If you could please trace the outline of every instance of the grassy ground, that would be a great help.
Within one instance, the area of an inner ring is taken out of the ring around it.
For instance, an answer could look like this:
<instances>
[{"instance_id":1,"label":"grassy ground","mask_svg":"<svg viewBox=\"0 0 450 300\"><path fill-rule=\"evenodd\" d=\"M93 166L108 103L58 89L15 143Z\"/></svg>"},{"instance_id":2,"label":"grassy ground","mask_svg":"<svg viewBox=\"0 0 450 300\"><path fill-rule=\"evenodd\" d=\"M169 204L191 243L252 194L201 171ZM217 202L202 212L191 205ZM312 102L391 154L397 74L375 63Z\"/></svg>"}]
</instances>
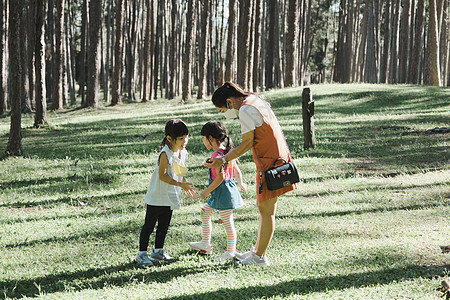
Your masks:
<instances>
[{"instance_id":1,"label":"grassy ground","mask_svg":"<svg viewBox=\"0 0 450 300\"><path fill-rule=\"evenodd\" d=\"M179 105L178 100L149 103L130 103L98 110L69 110L48 114L52 124L48 129L32 129L32 116L23 116L23 157L0 159L0 298L87 299L424 299L441 299L440 282L450 276L450 253L443 254L438 246L450 244L450 175L449 134L425 134L425 130L437 127L450 127L450 89L411 86L357 85L310 86L315 101L317 149L304 151L301 127L301 88L276 90L262 94L271 104L283 128L302 179L298 190L280 198L277 214L277 229L268 253L272 266L267 268L243 267L217 263L212 259L226 249L226 234L217 216L213 220L213 241L215 252L212 257L200 256L189 250L188 242L200 240L200 205L183 198L183 209L175 211L166 245L168 252L179 259L175 263L143 269L136 267L133 262L138 246L138 236L145 214L143 200L155 161L165 122L170 118L183 118L191 128L191 138L187 148L190 153L188 179L201 189L207 185L207 170L200 165L211 154L203 147L199 134L202 124L211 119L224 120L208 100ZM255 205L255 166L248 152L241 159L241 166L250 191L243 195L246 205L235 213L239 250L247 251L255 243L258 214ZM6 149L9 127L9 117L0 120L0 143ZM225 121L237 143L240 139L238 122Z\"/></svg>"}]
</instances>

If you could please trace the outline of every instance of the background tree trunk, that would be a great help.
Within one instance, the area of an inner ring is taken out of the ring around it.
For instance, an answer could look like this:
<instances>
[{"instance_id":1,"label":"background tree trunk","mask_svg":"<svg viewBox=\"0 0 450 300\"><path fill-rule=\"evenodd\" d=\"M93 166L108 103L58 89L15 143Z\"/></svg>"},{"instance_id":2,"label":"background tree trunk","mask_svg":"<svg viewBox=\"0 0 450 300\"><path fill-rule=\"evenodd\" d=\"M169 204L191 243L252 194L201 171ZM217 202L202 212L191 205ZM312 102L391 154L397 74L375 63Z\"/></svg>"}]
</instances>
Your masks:
<instances>
[{"instance_id":1,"label":"background tree trunk","mask_svg":"<svg viewBox=\"0 0 450 300\"><path fill-rule=\"evenodd\" d=\"M36 36L35 41L35 61L34 59L36 74L36 95L35 93L36 101L36 109L34 123L34 127L38 128L48 123L47 116L47 110L45 76L45 24L46 4L46 0L36 0L36 11L35 9L36 17L36 28L35 32Z\"/></svg>"},{"instance_id":2,"label":"background tree trunk","mask_svg":"<svg viewBox=\"0 0 450 300\"><path fill-rule=\"evenodd\" d=\"M202 99L206 92L206 77L208 57L208 38L209 34L208 30L209 10L210 0L203 0L198 3L201 3L200 12L200 31L201 33L199 41L199 50L198 62L199 66L198 77L198 88L197 99Z\"/></svg>"},{"instance_id":3,"label":"background tree trunk","mask_svg":"<svg viewBox=\"0 0 450 300\"><path fill-rule=\"evenodd\" d=\"M296 45L297 37L298 20L297 11L297 0L288 0L288 16L286 50L286 55L285 78L285 86L293 86L296 81L296 76L295 78L296 71L296 67L297 49Z\"/></svg>"},{"instance_id":4,"label":"background tree trunk","mask_svg":"<svg viewBox=\"0 0 450 300\"><path fill-rule=\"evenodd\" d=\"M439 86L441 85L440 77L439 58L439 44L438 21L438 17L437 0L429 0L429 13L430 17L429 21L427 37L427 41L425 57L424 84L428 85Z\"/></svg>"},{"instance_id":5,"label":"background tree trunk","mask_svg":"<svg viewBox=\"0 0 450 300\"><path fill-rule=\"evenodd\" d=\"M8 70L6 56L6 49L7 51L6 42L6 37L8 29L6 18L8 14L7 9L7 4L8 0L0 0L0 70L2 70L0 77L0 116L4 114L7 108L7 82Z\"/></svg>"},{"instance_id":6,"label":"background tree trunk","mask_svg":"<svg viewBox=\"0 0 450 300\"><path fill-rule=\"evenodd\" d=\"M122 67L123 64L122 59L122 51L123 41L122 36L123 24L124 4L124 0L117 0L116 11L115 13L116 25L114 53L114 67L112 87L112 98L111 105L113 106L119 104L121 101L121 89Z\"/></svg>"},{"instance_id":7,"label":"background tree trunk","mask_svg":"<svg viewBox=\"0 0 450 300\"><path fill-rule=\"evenodd\" d=\"M186 33L184 48L183 63L183 69L182 100L184 101L191 97L192 91L192 74L193 50L195 43L195 36L194 32L196 32L196 13L195 15L197 0L189 0L188 5L188 9L186 21L187 26Z\"/></svg>"},{"instance_id":8,"label":"background tree trunk","mask_svg":"<svg viewBox=\"0 0 450 300\"><path fill-rule=\"evenodd\" d=\"M236 54L236 0L229 0L229 10L228 27L227 44L226 53L225 66L225 70L224 81L230 81L234 80L233 73L234 75L234 69L233 67L235 62Z\"/></svg>"},{"instance_id":9,"label":"background tree trunk","mask_svg":"<svg viewBox=\"0 0 450 300\"><path fill-rule=\"evenodd\" d=\"M22 145L21 122L21 86L24 82L21 82L21 66L20 35L20 26L21 14L23 7L23 1L10 1L9 28L8 38L9 48L9 65L11 80L11 118L9 139L6 151L7 154L13 156L18 156L22 155Z\"/></svg>"},{"instance_id":10,"label":"background tree trunk","mask_svg":"<svg viewBox=\"0 0 450 300\"><path fill-rule=\"evenodd\" d=\"M64 9L65 1L56 1L56 12L55 35L55 51L53 57L53 75L52 94L53 110L63 110L63 80L64 76L63 71L64 58L63 53L63 43L62 45L64 34Z\"/></svg>"},{"instance_id":11,"label":"background tree trunk","mask_svg":"<svg viewBox=\"0 0 450 300\"><path fill-rule=\"evenodd\" d=\"M99 87L100 89L99 80L101 55L100 50L100 36L102 21L101 15L102 5L102 0L90 0L89 9L89 16L91 21L89 25L89 42L88 71L87 84L86 107L92 107L97 108L99 104Z\"/></svg>"}]
</instances>

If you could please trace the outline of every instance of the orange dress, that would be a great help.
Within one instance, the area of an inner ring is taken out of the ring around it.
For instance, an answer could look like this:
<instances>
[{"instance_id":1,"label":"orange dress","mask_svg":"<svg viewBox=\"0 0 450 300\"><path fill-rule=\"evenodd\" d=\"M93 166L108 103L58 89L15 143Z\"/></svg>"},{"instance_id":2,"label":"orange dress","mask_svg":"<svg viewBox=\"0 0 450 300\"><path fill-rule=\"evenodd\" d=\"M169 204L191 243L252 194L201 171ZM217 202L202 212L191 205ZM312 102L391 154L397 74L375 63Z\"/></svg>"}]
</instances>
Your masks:
<instances>
[{"instance_id":1,"label":"orange dress","mask_svg":"<svg viewBox=\"0 0 450 300\"><path fill-rule=\"evenodd\" d=\"M263 123L260 127L256 127L254 131L254 139L252 151L253 153L253 159L257 168L256 183L256 193L258 202L262 202L279 196L285 193L293 190L297 188L297 185L295 184L272 191L268 189L265 180L264 171L272 167L277 158L282 158L289 162L291 161L291 157L279 123L268 103L255 95L251 95L246 98L242 105L249 105L257 109L263 118ZM262 179L262 191L259 194L259 188ZM260 175L262 171L262 178Z\"/></svg>"}]
</instances>

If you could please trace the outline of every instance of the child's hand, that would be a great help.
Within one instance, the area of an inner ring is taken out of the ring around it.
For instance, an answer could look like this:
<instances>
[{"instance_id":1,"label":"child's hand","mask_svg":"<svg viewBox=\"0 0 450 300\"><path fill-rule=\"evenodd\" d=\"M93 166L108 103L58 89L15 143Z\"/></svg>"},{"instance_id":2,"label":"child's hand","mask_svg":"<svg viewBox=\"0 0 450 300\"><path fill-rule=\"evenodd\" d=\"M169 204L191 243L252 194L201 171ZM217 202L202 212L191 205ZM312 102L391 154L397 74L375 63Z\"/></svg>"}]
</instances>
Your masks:
<instances>
[{"instance_id":1,"label":"child's hand","mask_svg":"<svg viewBox=\"0 0 450 300\"><path fill-rule=\"evenodd\" d=\"M199 197L200 197L196 191L197 190L199 189L195 187L191 187L187 190L185 190L185 192L189 197L192 201L197 202L199 201Z\"/></svg>"},{"instance_id":2,"label":"child's hand","mask_svg":"<svg viewBox=\"0 0 450 300\"><path fill-rule=\"evenodd\" d=\"M241 191L245 193L247 190L247 184L242 182L242 183L239 184Z\"/></svg>"},{"instance_id":3,"label":"child's hand","mask_svg":"<svg viewBox=\"0 0 450 300\"><path fill-rule=\"evenodd\" d=\"M206 190L201 193L201 197L204 199L208 199L206 198L210 195L209 194Z\"/></svg>"}]
</instances>

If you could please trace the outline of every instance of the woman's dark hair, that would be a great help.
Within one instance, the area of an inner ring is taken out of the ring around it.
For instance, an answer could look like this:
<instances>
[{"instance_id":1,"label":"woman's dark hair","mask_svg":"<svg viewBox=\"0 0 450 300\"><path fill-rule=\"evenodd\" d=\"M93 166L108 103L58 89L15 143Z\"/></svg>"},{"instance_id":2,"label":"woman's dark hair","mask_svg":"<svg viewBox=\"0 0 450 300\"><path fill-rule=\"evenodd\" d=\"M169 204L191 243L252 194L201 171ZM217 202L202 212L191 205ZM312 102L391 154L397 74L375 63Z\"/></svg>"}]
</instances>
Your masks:
<instances>
[{"instance_id":1,"label":"woman's dark hair","mask_svg":"<svg viewBox=\"0 0 450 300\"><path fill-rule=\"evenodd\" d=\"M172 146L171 145L167 138L169 135L172 139L176 139L179 137L190 134L186 124L180 119L171 119L166 123L165 128L165 135L163 140L160 146L162 149L166 144L170 147Z\"/></svg>"},{"instance_id":2,"label":"woman's dark hair","mask_svg":"<svg viewBox=\"0 0 450 300\"><path fill-rule=\"evenodd\" d=\"M231 82L227 81L220 87L215 91L212 97L212 101L215 106L220 108L223 107L227 107L226 99L230 98L231 97L246 97L250 95L250 93L249 92L245 92L242 88L235 84Z\"/></svg>"},{"instance_id":3,"label":"woman's dark hair","mask_svg":"<svg viewBox=\"0 0 450 300\"><path fill-rule=\"evenodd\" d=\"M217 121L210 121L203 126L201 131L201 135L206 137L209 141L210 136L211 137L215 139L220 143L224 143L222 142L226 141L225 152L224 150L224 155L228 153L232 148L233 144L229 136L228 137L228 132L226 127L223 122Z\"/></svg>"}]
</instances>

